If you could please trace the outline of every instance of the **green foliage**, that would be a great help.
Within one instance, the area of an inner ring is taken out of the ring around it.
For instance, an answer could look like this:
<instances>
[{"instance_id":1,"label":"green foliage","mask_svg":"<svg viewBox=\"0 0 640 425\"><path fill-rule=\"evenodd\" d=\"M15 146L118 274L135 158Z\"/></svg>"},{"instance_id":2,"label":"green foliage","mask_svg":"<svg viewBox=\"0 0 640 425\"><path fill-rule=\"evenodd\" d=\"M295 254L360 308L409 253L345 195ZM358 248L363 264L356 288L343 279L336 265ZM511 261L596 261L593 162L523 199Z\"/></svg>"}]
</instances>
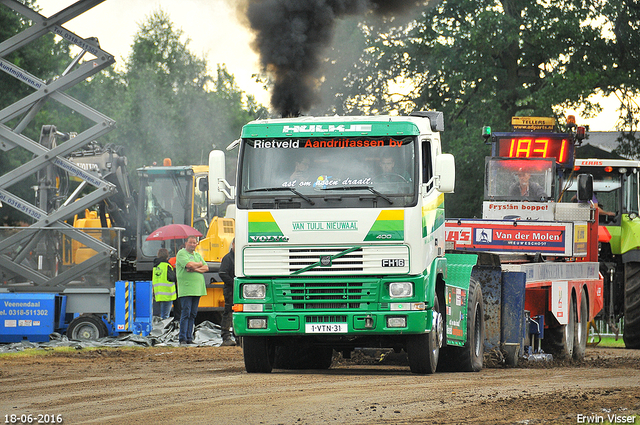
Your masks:
<instances>
[{"instance_id":1,"label":"green foliage","mask_svg":"<svg viewBox=\"0 0 640 425\"><path fill-rule=\"evenodd\" d=\"M198 57L188 50L189 39L185 39L183 31L175 28L168 15L162 11L155 11L143 22L134 37L131 54L127 58L123 71L105 71L78 89L78 97L115 120L118 128L106 136L104 141L125 147L131 170L145 165L160 164L164 158L171 158L173 165L191 165L206 164L211 148L223 149L239 136L242 125L251 120L267 114L266 108L257 104L254 98L243 93L236 84L234 76L228 72L224 65L218 65L215 76L208 75L206 59ZM235 161L234 152L228 158L228 179L233 182Z\"/></svg>"},{"instance_id":2,"label":"green foliage","mask_svg":"<svg viewBox=\"0 0 640 425\"><path fill-rule=\"evenodd\" d=\"M160 162L168 156L174 165L194 165L207 163L209 152L213 146L221 150L239 136L241 126L250 120L266 114L266 109L256 103L253 97L245 95L238 87L233 76L220 64L214 77L208 74L206 61L190 52L182 30L176 29L165 12L158 11L151 14L135 34L131 53L127 59L123 72L110 71L91 81L82 89L89 95L86 101L116 120L118 129L108 136L108 141L126 147L131 169ZM234 158L229 158L229 177L233 176Z\"/></svg>"},{"instance_id":3,"label":"green foliage","mask_svg":"<svg viewBox=\"0 0 640 425\"><path fill-rule=\"evenodd\" d=\"M562 124L564 107L583 107L586 114L598 112L599 106L586 101L591 94L621 92L637 96L640 83L637 77L639 51L630 47L638 45L640 10L624 1L574 0L552 1L524 0L443 0L420 9L420 18L401 25L395 20L368 20L360 25L366 44L355 69L351 68L343 73L347 90L337 95L339 106L327 107L327 111L344 109L347 113L408 113L414 110L428 109L444 111L446 130L443 136L444 148L456 156L457 182L456 193L447 197L448 216L467 217L481 214L484 156L490 152L480 137L481 126L490 125L494 131L508 131L511 116L555 116ZM394 95L392 81L409 81L405 96ZM622 114L627 125L637 123L637 110L629 115L628 107Z\"/></svg>"}]
</instances>

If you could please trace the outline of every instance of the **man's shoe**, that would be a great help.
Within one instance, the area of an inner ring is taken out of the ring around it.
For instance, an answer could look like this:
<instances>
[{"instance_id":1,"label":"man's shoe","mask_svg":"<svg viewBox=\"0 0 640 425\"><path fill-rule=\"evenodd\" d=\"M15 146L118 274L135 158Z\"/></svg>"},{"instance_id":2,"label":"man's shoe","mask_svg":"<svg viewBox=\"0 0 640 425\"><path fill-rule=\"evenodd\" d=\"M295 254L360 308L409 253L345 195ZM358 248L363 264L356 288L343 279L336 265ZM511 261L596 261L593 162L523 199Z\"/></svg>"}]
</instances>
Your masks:
<instances>
[{"instance_id":1,"label":"man's shoe","mask_svg":"<svg viewBox=\"0 0 640 425\"><path fill-rule=\"evenodd\" d=\"M181 346L187 346L189 345L188 342L184 341L180 341L179 344Z\"/></svg>"},{"instance_id":2,"label":"man's shoe","mask_svg":"<svg viewBox=\"0 0 640 425\"><path fill-rule=\"evenodd\" d=\"M236 342L232 339L231 338L228 338L224 339L221 345L222 346L236 346Z\"/></svg>"}]
</instances>

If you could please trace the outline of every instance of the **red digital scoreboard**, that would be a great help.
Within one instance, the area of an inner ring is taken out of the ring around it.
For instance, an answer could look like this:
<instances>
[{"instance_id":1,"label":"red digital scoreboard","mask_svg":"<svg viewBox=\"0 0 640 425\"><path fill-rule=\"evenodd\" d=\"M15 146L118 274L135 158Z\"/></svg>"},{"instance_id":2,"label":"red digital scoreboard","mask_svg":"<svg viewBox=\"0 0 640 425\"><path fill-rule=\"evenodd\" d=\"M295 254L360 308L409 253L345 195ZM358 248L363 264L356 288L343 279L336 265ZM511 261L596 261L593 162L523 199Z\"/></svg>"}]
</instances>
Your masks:
<instances>
[{"instance_id":1,"label":"red digital scoreboard","mask_svg":"<svg viewBox=\"0 0 640 425\"><path fill-rule=\"evenodd\" d=\"M510 158L554 158L558 164L569 167L573 167L574 147L573 137L571 134L555 133L493 133L492 137L494 144L494 156Z\"/></svg>"}]
</instances>

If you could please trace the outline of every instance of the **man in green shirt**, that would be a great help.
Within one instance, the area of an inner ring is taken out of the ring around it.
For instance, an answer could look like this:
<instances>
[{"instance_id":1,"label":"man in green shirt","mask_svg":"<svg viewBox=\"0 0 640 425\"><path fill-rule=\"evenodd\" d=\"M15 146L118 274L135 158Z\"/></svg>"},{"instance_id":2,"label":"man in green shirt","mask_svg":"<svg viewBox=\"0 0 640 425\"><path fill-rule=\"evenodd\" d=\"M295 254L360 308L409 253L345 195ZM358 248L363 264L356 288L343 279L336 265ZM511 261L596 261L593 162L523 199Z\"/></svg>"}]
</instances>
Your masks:
<instances>
[{"instance_id":1,"label":"man in green shirt","mask_svg":"<svg viewBox=\"0 0 640 425\"><path fill-rule=\"evenodd\" d=\"M201 296L206 295L206 287L203 273L208 272L208 265L201 255L195 251L198 242L196 236L190 236L185 243L185 247L178 252L176 258L176 266L178 289L178 296L180 300L181 310L179 338L180 345L184 345L193 343L193 331L195 319L197 314L199 301Z\"/></svg>"}]
</instances>

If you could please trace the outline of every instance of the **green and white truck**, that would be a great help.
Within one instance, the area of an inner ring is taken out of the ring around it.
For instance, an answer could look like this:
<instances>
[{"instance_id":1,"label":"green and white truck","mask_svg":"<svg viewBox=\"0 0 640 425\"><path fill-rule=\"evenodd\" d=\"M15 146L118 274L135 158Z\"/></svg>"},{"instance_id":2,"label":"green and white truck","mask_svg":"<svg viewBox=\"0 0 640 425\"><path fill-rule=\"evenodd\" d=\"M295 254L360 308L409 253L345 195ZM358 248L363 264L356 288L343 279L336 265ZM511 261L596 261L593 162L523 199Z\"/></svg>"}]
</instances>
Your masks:
<instances>
[{"instance_id":1,"label":"green and white truck","mask_svg":"<svg viewBox=\"0 0 640 425\"><path fill-rule=\"evenodd\" d=\"M236 204L236 274L233 322L235 334L242 338L246 370L251 373L267 373L274 369L330 368L334 349L347 358L355 348L375 347L406 351L412 373L433 373L444 358L454 369L476 371L482 368L484 332L483 298L479 283L471 277L477 254L445 254L444 194L454 190L455 168L453 155L442 153L440 134L444 127L442 112L428 111L401 117L307 117L253 121L244 126L241 138L227 148L239 147ZM213 200L229 187L221 176L210 184ZM217 170L224 161L223 152L213 151L209 161Z\"/></svg>"}]
</instances>

